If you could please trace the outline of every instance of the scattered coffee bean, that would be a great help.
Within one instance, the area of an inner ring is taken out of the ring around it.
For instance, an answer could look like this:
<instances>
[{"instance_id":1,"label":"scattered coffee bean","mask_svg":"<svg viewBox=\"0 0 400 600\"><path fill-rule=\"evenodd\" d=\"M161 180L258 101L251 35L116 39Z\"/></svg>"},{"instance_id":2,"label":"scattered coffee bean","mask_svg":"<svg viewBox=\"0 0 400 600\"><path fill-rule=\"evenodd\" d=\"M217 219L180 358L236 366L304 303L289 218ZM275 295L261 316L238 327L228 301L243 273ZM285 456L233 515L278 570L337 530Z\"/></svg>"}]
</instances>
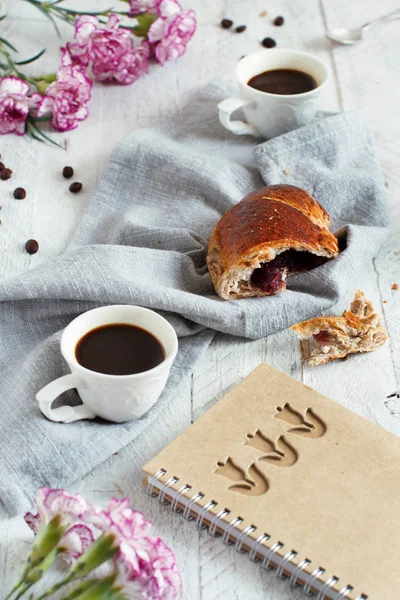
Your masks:
<instances>
[{"instance_id":1,"label":"scattered coffee bean","mask_svg":"<svg viewBox=\"0 0 400 600\"><path fill-rule=\"evenodd\" d=\"M224 18L221 22L221 27L225 29L229 29L233 24L233 21L229 19Z\"/></svg>"},{"instance_id":2,"label":"scattered coffee bean","mask_svg":"<svg viewBox=\"0 0 400 600\"><path fill-rule=\"evenodd\" d=\"M267 37L263 39L261 43L265 48L272 48L276 46L276 41L273 39L269 37Z\"/></svg>"},{"instance_id":3,"label":"scattered coffee bean","mask_svg":"<svg viewBox=\"0 0 400 600\"><path fill-rule=\"evenodd\" d=\"M29 239L25 244L25 249L30 255L37 253L39 249L39 245L37 241L33 239Z\"/></svg>"},{"instance_id":4,"label":"scattered coffee bean","mask_svg":"<svg viewBox=\"0 0 400 600\"><path fill-rule=\"evenodd\" d=\"M20 187L19 187L15 189L13 193L14 198L18 200L21 200L26 198L26 192L24 188Z\"/></svg>"},{"instance_id":5,"label":"scattered coffee bean","mask_svg":"<svg viewBox=\"0 0 400 600\"><path fill-rule=\"evenodd\" d=\"M4 168L0 170L0 178L3 180L7 180L11 177L12 173L12 170L7 168Z\"/></svg>"},{"instance_id":6,"label":"scattered coffee bean","mask_svg":"<svg viewBox=\"0 0 400 600\"><path fill-rule=\"evenodd\" d=\"M0 170L4 169L5 167L4 163L0 162Z\"/></svg>"},{"instance_id":7,"label":"scattered coffee bean","mask_svg":"<svg viewBox=\"0 0 400 600\"><path fill-rule=\"evenodd\" d=\"M73 193L79 193L81 190L83 186L82 183L78 182L74 182L69 186L69 190Z\"/></svg>"},{"instance_id":8,"label":"scattered coffee bean","mask_svg":"<svg viewBox=\"0 0 400 600\"><path fill-rule=\"evenodd\" d=\"M245 31L246 30L246 26L245 25L241 25L241 26L236 27L235 31L238 33L241 33Z\"/></svg>"},{"instance_id":9,"label":"scattered coffee bean","mask_svg":"<svg viewBox=\"0 0 400 600\"><path fill-rule=\"evenodd\" d=\"M67 166L63 168L62 174L64 178L70 178L73 176L74 172L73 168L69 166Z\"/></svg>"},{"instance_id":10,"label":"scattered coffee bean","mask_svg":"<svg viewBox=\"0 0 400 600\"><path fill-rule=\"evenodd\" d=\"M276 26L282 26L284 23L284 18L281 16L277 16L273 22L273 24Z\"/></svg>"}]
</instances>

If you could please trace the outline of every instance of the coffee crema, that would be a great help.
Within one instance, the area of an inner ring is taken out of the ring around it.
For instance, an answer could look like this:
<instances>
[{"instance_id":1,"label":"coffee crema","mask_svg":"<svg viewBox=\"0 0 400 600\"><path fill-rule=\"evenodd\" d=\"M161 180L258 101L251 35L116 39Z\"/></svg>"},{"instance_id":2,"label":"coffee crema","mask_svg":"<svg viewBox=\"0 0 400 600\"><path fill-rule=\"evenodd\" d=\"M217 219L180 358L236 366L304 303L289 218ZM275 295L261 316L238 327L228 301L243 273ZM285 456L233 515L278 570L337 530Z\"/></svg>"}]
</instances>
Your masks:
<instances>
[{"instance_id":1,"label":"coffee crema","mask_svg":"<svg viewBox=\"0 0 400 600\"><path fill-rule=\"evenodd\" d=\"M110 375L130 375L148 371L163 362L165 358L165 351L160 341L148 331L137 326L121 323L103 325L93 329L84 335L77 343L75 349L75 356L79 364L89 370Z\"/></svg>"},{"instance_id":2,"label":"coffee crema","mask_svg":"<svg viewBox=\"0 0 400 600\"><path fill-rule=\"evenodd\" d=\"M312 76L302 71L291 69L275 69L266 71L252 77L248 82L249 86L259 91L267 93L282 95L293 95L300 94L311 91L317 87L317 83Z\"/></svg>"}]
</instances>

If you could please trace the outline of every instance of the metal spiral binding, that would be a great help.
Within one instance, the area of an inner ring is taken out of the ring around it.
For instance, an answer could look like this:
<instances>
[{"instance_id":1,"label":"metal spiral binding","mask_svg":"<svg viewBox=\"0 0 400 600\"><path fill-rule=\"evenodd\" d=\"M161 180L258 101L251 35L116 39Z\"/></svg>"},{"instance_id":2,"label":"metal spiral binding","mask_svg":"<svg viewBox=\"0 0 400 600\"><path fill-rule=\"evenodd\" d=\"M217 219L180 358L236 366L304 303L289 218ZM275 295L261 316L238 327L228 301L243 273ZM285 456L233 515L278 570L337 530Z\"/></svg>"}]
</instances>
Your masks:
<instances>
[{"instance_id":1,"label":"metal spiral binding","mask_svg":"<svg viewBox=\"0 0 400 600\"><path fill-rule=\"evenodd\" d=\"M166 473L166 471L162 469L161 469L155 473L155 475L150 478L147 489L147 492L150 497L154 497L158 495L158 492L154 492L154 485L155 483L159 478L160 477Z\"/></svg>"},{"instance_id":2,"label":"metal spiral binding","mask_svg":"<svg viewBox=\"0 0 400 600\"><path fill-rule=\"evenodd\" d=\"M289 584L292 589L293 589L300 586L297 582L298 579L302 570L308 566L311 562L310 560L306 558L301 561L297 566L293 572L289 580ZM319 599L322 600L324 599Z\"/></svg>"},{"instance_id":3,"label":"metal spiral binding","mask_svg":"<svg viewBox=\"0 0 400 600\"><path fill-rule=\"evenodd\" d=\"M196 502L198 500L203 498L204 497L202 493L196 493L192 498L186 506L183 512L183 518L184 518L189 521L194 520L195 516L191 515L191 511L193 506Z\"/></svg>"},{"instance_id":4,"label":"metal spiral binding","mask_svg":"<svg viewBox=\"0 0 400 600\"><path fill-rule=\"evenodd\" d=\"M208 527L208 525L203 523L204 518L210 509L211 509L217 505L218 504L213 501L208 501L200 511L197 517L196 522L196 524L200 530L204 529Z\"/></svg>"},{"instance_id":5,"label":"metal spiral binding","mask_svg":"<svg viewBox=\"0 0 400 600\"><path fill-rule=\"evenodd\" d=\"M321 574L322 575L325 571L322 567L318 567L308 576L306 581L305 582L303 587L303 591L306 596L311 597L313 594L312 590L312 586Z\"/></svg>"},{"instance_id":6,"label":"metal spiral binding","mask_svg":"<svg viewBox=\"0 0 400 600\"><path fill-rule=\"evenodd\" d=\"M232 520L229 524L222 537L222 542L226 545L232 545L233 543L230 539L231 534L234 528L243 521L240 517L236 517L236 518Z\"/></svg>"},{"instance_id":7,"label":"metal spiral binding","mask_svg":"<svg viewBox=\"0 0 400 600\"><path fill-rule=\"evenodd\" d=\"M262 546L263 542L269 540L270 536L266 534L261 534L253 543L252 547L249 553L249 557L251 561L256 562L260 562L261 559L257 556L258 549Z\"/></svg>"},{"instance_id":8,"label":"metal spiral binding","mask_svg":"<svg viewBox=\"0 0 400 600\"><path fill-rule=\"evenodd\" d=\"M234 530L244 521L240 516L231 519L222 535L222 542L227 545L235 544L235 550L242 554L248 551L250 560L254 562L262 562L262 567L268 570L275 568L278 577L282 579L288 578L290 588L303 587L304 594L309 597L315 594L313 587L318 579L326 571L321 567L316 568L309 574L305 570L312 562L306 558L300 561L290 576L286 575L287 567L298 554L295 550L289 550L282 558L277 554L284 546L283 542L277 541L267 548L264 543L271 539L269 534L263 533L254 540L249 536L257 529L254 525L247 526L239 534L234 543L231 538ZM210 535L214 537L221 534L217 531L219 522L224 522L230 512L226 507L215 514L211 510L219 504L212 500L207 502L200 510L195 518L192 513L193 508L196 503L204 498L204 494L200 492L196 493L189 499L185 494L193 488L187 484L183 485L175 492L172 486L180 480L175 477L171 477L160 487L156 486L156 482L167 473L165 469L160 469L149 480L147 492L150 497L158 496L160 504L165 504L169 503L173 512L181 514L188 521L196 519L197 526L201 529L208 529ZM339 578L331 575L316 594L316 600L327 600L329 591L339 582ZM342 587L334 596L334 600L344 600L354 588L349 584ZM354 600L368 600L368 596L362 593ZM264 558L260 559L262 548L267 549ZM178 505L183 504L184 498L188 502L183 509ZM247 540L248 544L249 550L243 547ZM278 567L273 566L272 562L279 563ZM208 524L203 522L208 515ZM275 555L277 561L272 561Z\"/></svg>"},{"instance_id":9,"label":"metal spiral binding","mask_svg":"<svg viewBox=\"0 0 400 600\"><path fill-rule=\"evenodd\" d=\"M274 567L270 565L272 557L272 556L276 551L280 550L283 546L284 545L280 542L275 542L267 552L267 553L262 563L262 567L268 570L269 570Z\"/></svg>"},{"instance_id":10,"label":"metal spiral binding","mask_svg":"<svg viewBox=\"0 0 400 600\"><path fill-rule=\"evenodd\" d=\"M166 501L165 496L165 495L168 491L170 486L177 482L179 480L175 477L171 477L165 484L162 491L159 493L159 497L158 497L160 504L164 505L169 503L169 502L168 498Z\"/></svg>"},{"instance_id":11,"label":"metal spiral binding","mask_svg":"<svg viewBox=\"0 0 400 600\"><path fill-rule=\"evenodd\" d=\"M286 573L284 571L287 565L291 560L293 558L297 555L297 552L296 552L292 550L285 554L281 562L281 563L277 569L276 573L279 579L286 579L287 577Z\"/></svg>"},{"instance_id":12,"label":"metal spiral binding","mask_svg":"<svg viewBox=\"0 0 400 600\"><path fill-rule=\"evenodd\" d=\"M325 583L319 592L317 596L316 600L324 600L326 595L326 592L334 585L339 581L337 577L333 576L332 575Z\"/></svg>"},{"instance_id":13,"label":"metal spiral binding","mask_svg":"<svg viewBox=\"0 0 400 600\"><path fill-rule=\"evenodd\" d=\"M345 598L347 595L347 594L351 592L353 588L349 585L346 585L338 592L337 599L338 600L341 598Z\"/></svg>"},{"instance_id":14,"label":"metal spiral binding","mask_svg":"<svg viewBox=\"0 0 400 600\"><path fill-rule=\"evenodd\" d=\"M236 541L235 546L235 550L240 553L244 553L247 551L246 550L242 548L244 542L246 537L256 530L256 527L255 527L251 525L245 528L241 533Z\"/></svg>"},{"instance_id":15,"label":"metal spiral binding","mask_svg":"<svg viewBox=\"0 0 400 600\"><path fill-rule=\"evenodd\" d=\"M217 528L218 522L219 519L223 520L225 516L226 516L231 512L226 509L223 509L217 513L212 517L208 531L211 536L214 537L221 535L221 534L217 532Z\"/></svg>"},{"instance_id":16,"label":"metal spiral binding","mask_svg":"<svg viewBox=\"0 0 400 600\"><path fill-rule=\"evenodd\" d=\"M173 500L171 504L171 510L176 513L179 514L183 512L183 509L178 506L180 499L185 495L186 491L190 490L192 486L184 485L177 491Z\"/></svg>"}]
</instances>

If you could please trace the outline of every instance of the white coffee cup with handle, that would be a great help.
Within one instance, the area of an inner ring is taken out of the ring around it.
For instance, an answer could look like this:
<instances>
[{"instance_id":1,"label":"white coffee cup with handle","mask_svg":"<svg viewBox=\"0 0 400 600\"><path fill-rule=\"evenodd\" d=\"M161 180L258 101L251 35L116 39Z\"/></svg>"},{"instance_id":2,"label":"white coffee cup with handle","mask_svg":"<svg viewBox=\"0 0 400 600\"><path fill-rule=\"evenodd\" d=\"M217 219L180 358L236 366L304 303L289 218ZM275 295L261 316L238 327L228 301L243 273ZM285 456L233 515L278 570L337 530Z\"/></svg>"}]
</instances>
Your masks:
<instances>
[{"instance_id":1,"label":"white coffee cup with handle","mask_svg":"<svg viewBox=\"0 0 400 600\"><path fill-rule=\"evenodd\" d=\"M39 391L36 396L41 412L52 421L68 423L83 419L93 419L98 416L110 421L123 422L139 418L153 406L164 388L178 348L177 336L172 326L159 314L149 309L130 305L111 305L90 310L75 318L65 329L61 338L61 352L70 369L71 373L54 380ZM141 328L152 335L160 342L164 352L164 359L157 366L142 372L126 375L112 375L88 369L78 362L76 354L77 343L87 334L100 327L125 324ZM55 408L51 407L55 399L64 392L76 388L83 404L76 406L65 405Z\"/></svg>"},{"instance_id":2,"label":"white coffee cup with handle","mask_svg":"<svg viewBox=\"0 0 400 600\"><path fill-rule=\"evenodd\" d=\"M321 94L329 79L329 70L327 66L322 60L311 54L295 50L273 48L262 50L244 57L239 61L236 71L236 75L239 87L237 96L228 98L218 104L219 118L222 125L235 135L252 135L269 139L310 123L314 119L319 106ZM255 89L247 84L251 78L264 72L278 69L290 69L300 71L309 75L316 81L316 88L303 93L287 95L269 93ZM239 108L243 109L247 122L231 119L231 115Z\"/></svg>"}]
</instances>

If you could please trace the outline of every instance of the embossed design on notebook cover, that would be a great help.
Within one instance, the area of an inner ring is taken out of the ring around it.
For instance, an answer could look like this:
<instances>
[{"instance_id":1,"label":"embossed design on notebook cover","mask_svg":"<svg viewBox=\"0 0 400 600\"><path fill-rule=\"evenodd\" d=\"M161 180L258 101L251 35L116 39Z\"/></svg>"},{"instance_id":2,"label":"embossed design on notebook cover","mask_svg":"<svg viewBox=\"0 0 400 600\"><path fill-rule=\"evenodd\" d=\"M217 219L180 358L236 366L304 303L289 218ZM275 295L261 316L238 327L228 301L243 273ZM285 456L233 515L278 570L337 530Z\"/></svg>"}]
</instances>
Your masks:
<instances>
[{"instance_id":1,"label":"embossed design on notebook cover","mask_svg":"<svg viewBox=\"0 0 400 600\"><path fill-rule=\"evenodd\" d=\"M323 420L313 411L311 407L308 407L304 415L292 408L290 404L286 402L283 407L277 406L277 412L274 416L274 418L283 420L287 423L296 426L289 429L287 433L313 438L317 438L321 437L326 433L327 427Z\"/></svg>"},{"instance_id":2,"label":"embossed design on notebook cover","mask_svg":"<svg viewBox=\"0 0 400 600\"><path fill-rule=\"evenodd\" d=\"M215 474L221 475L231 481L237 482L226 489L250 496L258 496L266 493L269 488L269 483L267 478L257 467L255 461L250 465L247 472L240 467L233 461L231 457L228 457L224 462L220 461L216 462L218 467L215 471Z\"/></svg>"},{"instance_id":3,"label":"embossed design on notebook cover","mask_svg":"<svg viewBox=\"0 0 400 600\"><path fill-rule=\"evenodd\" d=\"M296 463L298 458L298 454L294 447L286 441L284 435L280 435L275 443L270 439L264 435L262 431L259 429L253 434L247 434L247 441L244 443L263 453L265 455L258 458L259 461L266 462L282 467L288 467Z\"/></svg>"}]
</instances>

